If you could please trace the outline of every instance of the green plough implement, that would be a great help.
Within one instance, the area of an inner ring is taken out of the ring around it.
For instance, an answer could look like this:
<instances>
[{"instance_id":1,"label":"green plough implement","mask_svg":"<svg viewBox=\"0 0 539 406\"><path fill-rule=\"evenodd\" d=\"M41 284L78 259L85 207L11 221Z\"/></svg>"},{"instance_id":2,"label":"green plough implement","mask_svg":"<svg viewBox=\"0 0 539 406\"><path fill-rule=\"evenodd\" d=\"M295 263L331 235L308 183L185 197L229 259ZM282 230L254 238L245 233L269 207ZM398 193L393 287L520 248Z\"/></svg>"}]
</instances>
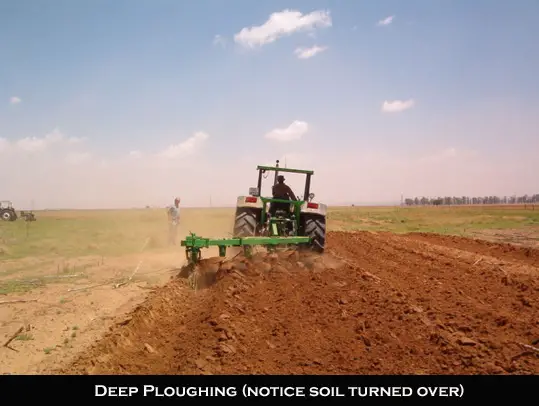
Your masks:
<instances>
[{"instance_id":1,"label":"green plough implement","mask_svg":"<svg viewBox=\"0 0 539 406\"><path fill-rule=\"evenodd\" d=\"M185 239L181 241L181 246L186 248L186 258L190 264L196 264L201 258L201 249L218 246L220 257L225 257L227 247L240 247L244 249L246 255L250 255L253 246L266 246L270 250L280 245L295 244L308 244L311 238L302 236L282 237L265 237L261 236L221 239L213 239L200 237L193 233Z\"/></svg>"}]
</instances>

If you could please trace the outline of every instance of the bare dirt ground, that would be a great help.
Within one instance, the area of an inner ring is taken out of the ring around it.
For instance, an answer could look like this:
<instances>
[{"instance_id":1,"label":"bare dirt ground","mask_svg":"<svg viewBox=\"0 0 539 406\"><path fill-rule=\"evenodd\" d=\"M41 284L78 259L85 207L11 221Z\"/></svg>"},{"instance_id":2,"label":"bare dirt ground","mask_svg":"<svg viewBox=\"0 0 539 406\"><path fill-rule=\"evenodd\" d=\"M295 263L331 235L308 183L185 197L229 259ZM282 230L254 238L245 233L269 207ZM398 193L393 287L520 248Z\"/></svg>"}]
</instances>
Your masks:
<instances>
[{"instance_id":1,"label":"bare dirt ground","mask_svg":"<svg viewBox=\"0 0 539 406\"><path fill-rule=\"evenodd\" d=\"M209 260L196 272L198 283L208 285L207 289L193 290L186 279L175 275L168 284L153 291L134 311L115 321L106 335L70 361L44 368L42 372L77 374L299 374L539 374L539 250L464 238L423 234L357 233L329 232L327 253L321 257L304 253L257 254L251 259L239 257L230 261Z\"/></svg>"},{"instance_id":2,"label":"bare dirt ground","mask_svg":"<svg viewBox=\"0 0 539 406\"><path fill-rule=\"evenodd\" d=\"M14 286L36 283L37 287L25 293L15 293L7 295L0 295L0 337L3 345L13 337L9 345L0 347L0 373L29 374L40 373L43 368L67 361L74 354L96 341L109 326L114 318L127 312L144 300L152 287L163 285L174 271L169 264L178 262L179 252L148 256L136 255L104 260L99 257L89 257L66 263L62 261L46 263L35 258L31 258L17 262L18 266L31 266L31 261L41 265L30 275L25 275L25 279L21 280L10 277L9 267L0 277L2 281L8 281Z\"/></svg>"},{"instance_id":3,"label":"bare dirt ground","mask_svg":"<svg viewBox=\"0 0 539 406\"><path fill-rule=\"evenodd\" d=\"M99 225L112 214L78 213L62 213L40 217L39 222L43 224L48 221L42 228L51 234L34 239L37 247L47 241L53 247L69 243L70 233L60 233L58 222L62 224L67 216L73 229L82 228L89 237L71 244L74 249L87 245L93 240L106 244L122 243L126 237L123 233L132 233L137 243L133 254L116 256L86 255L66 259L64 255L31 255L20 258L7 259L0 254L0 374L42 374L58 366L68 363L79 353L96 342L113 324L118 317L122 317L144 302L152 290L167 283L185 261L184 250L179 246L166 246L166 226L164 232L160 224L161 212L149 213L119 212L120 224L133 224L135 228L118 227L109 219L106 231ZM178 239L183 238L191 228L204 235L227 237L233 219L226 210L222 213L216 210L193 210L186 218ZM79 221L87 215L98 225L93 229ZM204 256L218 255L215 249L208 249ZM151 221L141 221L140 216L149 216ZM90 247L81 251L92 253L96 251ZM109 230L113 237L100 234Z\"/></svg>"}]
</instances>

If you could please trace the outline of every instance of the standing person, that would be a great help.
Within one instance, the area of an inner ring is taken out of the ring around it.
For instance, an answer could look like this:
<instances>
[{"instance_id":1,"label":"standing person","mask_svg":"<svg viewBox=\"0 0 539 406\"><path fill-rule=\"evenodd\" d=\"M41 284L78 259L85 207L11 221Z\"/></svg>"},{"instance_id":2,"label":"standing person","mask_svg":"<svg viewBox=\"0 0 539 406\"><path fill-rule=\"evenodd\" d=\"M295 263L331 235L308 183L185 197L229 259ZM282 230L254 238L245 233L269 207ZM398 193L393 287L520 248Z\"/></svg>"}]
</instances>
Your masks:
<instances>
[{"instance_id":1,"label":"standing person","mask_svg":"<svg viewBox=\"0 0 539 406\"><path fill-rule=\"evenodd\" d=\"M180 198L175 198L174 205L170 207L168 211L169 231L169 244L176 245L176 240L178 229L180 217L180 210L179 206L180 202Z\"/></svg>"}]
</instances>

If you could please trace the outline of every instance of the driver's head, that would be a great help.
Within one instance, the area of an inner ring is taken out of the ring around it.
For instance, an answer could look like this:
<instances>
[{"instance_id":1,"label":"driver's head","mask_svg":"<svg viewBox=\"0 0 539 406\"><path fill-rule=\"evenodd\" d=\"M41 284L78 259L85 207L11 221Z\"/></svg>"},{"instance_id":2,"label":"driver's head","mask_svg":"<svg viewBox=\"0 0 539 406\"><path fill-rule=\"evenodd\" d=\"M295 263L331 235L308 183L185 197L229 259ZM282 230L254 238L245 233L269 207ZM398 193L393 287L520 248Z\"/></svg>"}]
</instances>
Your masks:
<instances>
[{"instance_id":1,"label":"driver's head","mask_svg":"<svg viewBox=\"0 0 539 406\"><path fill-rule=\"evenodd\" d=\"M283 183L285 180L284 176L283 175L279 175L277 178L277 180L279 183Z\"/></svg>"}]
</instances>

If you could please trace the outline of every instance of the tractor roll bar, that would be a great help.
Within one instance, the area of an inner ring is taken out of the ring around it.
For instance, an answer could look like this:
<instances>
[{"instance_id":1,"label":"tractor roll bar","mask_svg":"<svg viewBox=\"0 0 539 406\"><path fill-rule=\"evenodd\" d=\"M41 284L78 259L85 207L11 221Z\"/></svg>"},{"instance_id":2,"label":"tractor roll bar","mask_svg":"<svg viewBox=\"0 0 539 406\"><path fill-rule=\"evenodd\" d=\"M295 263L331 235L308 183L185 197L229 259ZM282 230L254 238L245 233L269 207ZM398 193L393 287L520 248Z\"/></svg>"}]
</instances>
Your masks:
<instances>
[{"instance_id":1,"label":"tractor roll bar","mask_svg":"<svg viewBox=\"0 0 539 406\"><path fill-rule=\"evenodd\" d=\"M279 172L295 173L300 174L306 174L306 180L304 194L304 200L307 201L309 197L310 192L311 180L312 175L314 175L314 171L310 170L306 170L287 168L283 168L279 166L279 160L276 160L276 166L257 166L257 170L259 171L257 186L259 193L261 193L262 183L262 175L267 171L275 171L274 184L277 184L277 179Z\"/></svg>"}]
</instances>

